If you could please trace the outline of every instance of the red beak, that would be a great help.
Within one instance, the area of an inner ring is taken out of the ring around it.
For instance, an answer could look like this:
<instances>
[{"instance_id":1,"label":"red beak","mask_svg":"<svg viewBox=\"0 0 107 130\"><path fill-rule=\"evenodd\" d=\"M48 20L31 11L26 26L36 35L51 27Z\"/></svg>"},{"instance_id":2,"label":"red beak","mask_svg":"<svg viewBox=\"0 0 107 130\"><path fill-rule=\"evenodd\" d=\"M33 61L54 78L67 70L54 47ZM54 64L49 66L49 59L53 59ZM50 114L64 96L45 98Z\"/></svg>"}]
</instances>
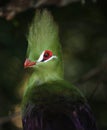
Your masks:
<instances>
[{"instance_id":1,"label":"red beak","mask_svg":"<svg viewBox=\"0 0 107 130\"><path fill-rule=\"evenodd\" d=\"M36 62L33 62L28 59L26 59L24 63L24 68L25 68L31 67L36 64Z\"/></svg>"}]
</instances>

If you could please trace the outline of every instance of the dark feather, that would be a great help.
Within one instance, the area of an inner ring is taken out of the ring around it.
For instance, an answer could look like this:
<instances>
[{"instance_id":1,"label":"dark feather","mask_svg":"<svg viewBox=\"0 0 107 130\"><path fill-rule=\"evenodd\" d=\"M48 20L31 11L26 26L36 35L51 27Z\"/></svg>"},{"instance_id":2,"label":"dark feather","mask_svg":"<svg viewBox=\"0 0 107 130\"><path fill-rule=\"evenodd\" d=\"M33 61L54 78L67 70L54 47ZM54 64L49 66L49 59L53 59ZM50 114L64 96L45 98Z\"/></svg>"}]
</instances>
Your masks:
<instances>
[{"instance_id":1,"label":"dark feather","mask_svg":"<svg viewBox=\"0 0 107 130\"><path fill-rule=\"evenodd\" d=\"M86 104L80 104L77 103L72 105L73 107L70 109L66 108L65 110L61 109L62 110L51 108L50 110L48 109L42 109L37 110L36 106L31 104L27 105L25 115L23 117L23 130L97 130L95 121L90 109L88 105Z\"/></svg>"}]
</instances>

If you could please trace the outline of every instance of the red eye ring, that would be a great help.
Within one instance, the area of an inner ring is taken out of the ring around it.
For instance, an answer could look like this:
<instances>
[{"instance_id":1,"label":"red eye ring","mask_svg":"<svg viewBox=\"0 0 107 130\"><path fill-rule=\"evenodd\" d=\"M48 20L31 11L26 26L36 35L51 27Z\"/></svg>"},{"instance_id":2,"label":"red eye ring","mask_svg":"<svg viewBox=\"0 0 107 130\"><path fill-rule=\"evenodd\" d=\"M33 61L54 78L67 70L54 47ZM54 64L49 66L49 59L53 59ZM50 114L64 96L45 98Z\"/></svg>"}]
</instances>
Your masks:
<instances>
[{"instance_id":1,"label":"red eye ring","mask_svg":"<svg viewBox=\"0 0 107 130\"><path fill-rule=\"evenodd\" d=\"M51 57L52 57L53 54L52 51L49 50L45 50L43 57L43 60L47 60Z\"/></svg>"}]
</instances>

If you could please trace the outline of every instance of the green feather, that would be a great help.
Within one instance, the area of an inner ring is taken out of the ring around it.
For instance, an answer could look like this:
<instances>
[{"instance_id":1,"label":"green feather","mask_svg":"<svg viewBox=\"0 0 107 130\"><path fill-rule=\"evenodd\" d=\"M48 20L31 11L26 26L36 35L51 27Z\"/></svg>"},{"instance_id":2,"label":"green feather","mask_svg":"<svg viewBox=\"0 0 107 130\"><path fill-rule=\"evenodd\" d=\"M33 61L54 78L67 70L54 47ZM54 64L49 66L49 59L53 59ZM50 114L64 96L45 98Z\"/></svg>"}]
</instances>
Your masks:
<instances>
[{"instance_id":1,"label":"green feather","mask_svg":"<svg viewBox=\"0 0 107 130\"><path fill-rule=\"evenodd\" d=\"M49 49L51 50L55 53L57 54L59 49L60 52L60 46L59 42L58 29L57 25L55 24L51 15L46 10L42 12L38 11L37 10L36 15L31 25L29 30L28 41L28 55L31 60L38 58L38 57L42 51L47 50L45 49Z\"/></svg>"},{"instance_id":2,"label":"green feather","mask_svg":"<svg viewBox=\"0 0 107 130\"><path fill-rule=\"evenodd\" d=\"M29 83L28 81L28 86L32 86L34 83L35 82L43 83L44 82L52 80L61 79L63 78L63 66L61 53L61 47L59 43L58 28L56 24L53 20L53 18L47 10L42 11L44 12L37 11L32 23L29 29L28 39L28 43L27 58L33 61L36 61L39 57L41 53L45 50L50 50L54 53L53 54L57 56L57 59L55 60L50 61L47 63L40 64L32 68L34 69L34 70L32 74Z\"/></svg>"},{"instance_id":3,"label":"green feather","mask_svg":"<svg viewBox=\"0 0 107 130\"><path fill-rule=\"evenodd\" d=\"M63 80L57 80L59 81L50 82L39 85L40 86L35 88L37 89L34 89L35 86L31 88L29 88L29 92L28 90L23 101L23 108L28 104L32 104L32 105L36 104L36 107L37 109L42 107L43 109L48 108L46 109L54 108L54 104L58 109L66 109L66 105L69 105L69 108L71 104L71 108L72 108L73 103L82 103L86 102L85 98L84 97L77 88L72 85L71 85L67 82ZM25 114L25 111L23 111L23 114ZM64 100L61 101L61 99L63 99L64 97ZM71 103L70 105L69 102Z\"/></svg>"}]
</instances>

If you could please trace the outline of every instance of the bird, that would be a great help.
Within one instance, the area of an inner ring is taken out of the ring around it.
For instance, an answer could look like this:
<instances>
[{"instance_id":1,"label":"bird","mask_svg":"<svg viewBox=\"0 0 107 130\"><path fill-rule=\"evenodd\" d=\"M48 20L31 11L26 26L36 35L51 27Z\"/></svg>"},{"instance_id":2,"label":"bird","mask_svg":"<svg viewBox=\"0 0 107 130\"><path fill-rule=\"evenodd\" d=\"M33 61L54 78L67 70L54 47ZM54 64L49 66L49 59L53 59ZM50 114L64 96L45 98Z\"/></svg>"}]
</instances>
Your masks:
<instances>
[{"instance_id":1,"label":"bird","mask_svg":"<svg viewBox=\"0 0 107 130\"><path fill-rule=\"evenodd\" d=\"M28 43L27 52L24 64L24 68L28 70L27 71L29 75L27 80L25 89L22 101L22 120L23 130L97 130L97 127L95 118L89 105L87 100L80 90L74 85L70 83L64 79L63 61L62 54L62 48L60 43L59 32L59 28L52 15L47 9L42 9L44 10L37 10L29 28L29 31L27 35L27 39Z\"/></svg>"}]
</instances>

